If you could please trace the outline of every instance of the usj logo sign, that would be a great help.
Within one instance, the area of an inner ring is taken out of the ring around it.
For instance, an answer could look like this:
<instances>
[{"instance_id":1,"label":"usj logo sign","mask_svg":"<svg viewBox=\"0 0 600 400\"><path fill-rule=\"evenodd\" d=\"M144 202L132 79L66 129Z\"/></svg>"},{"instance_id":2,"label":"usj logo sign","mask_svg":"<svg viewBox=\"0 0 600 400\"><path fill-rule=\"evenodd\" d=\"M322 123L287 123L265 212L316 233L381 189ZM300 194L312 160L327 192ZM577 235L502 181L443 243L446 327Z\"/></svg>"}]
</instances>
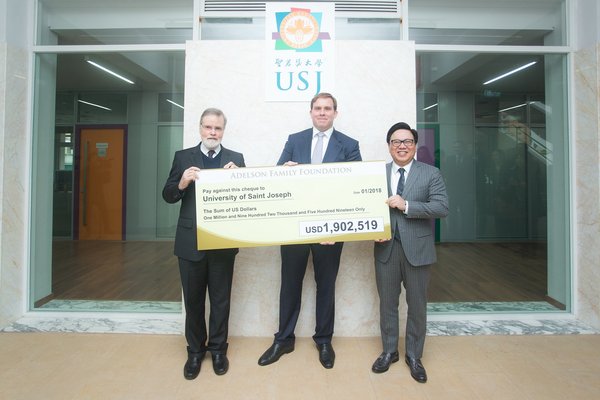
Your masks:
<instances>
[{"instance_id":1,"label":"usj logo sign","mask_svg":"<svg viewBox=\"0 0 600 400\"><path fill-rule=\"evenodd\" d=\"M266 101L306 101L311 99L317 92L334 90L334 69L335 65L334 52L334 3L303 3L300 9L296 3L267 3L266 16L267 43L266 82Z\"/></svg>"},{"instance_id":2,"label":"usj logo sign","mask_svg":"<svg viewBox=\"0 0 600 400\"><path fill-rule=\"evenodd\" d=\"M298 52L322 52L322 40L330 38L329 34L325 32L321 34L320 28L322 19L322 12L317 12L311 13L309 9L301 9L291 8L290 12L275 12L278 31L273 33L273 37L275 40L275 46L276 50L294 50Z\"/></svg>"}]
</instances>

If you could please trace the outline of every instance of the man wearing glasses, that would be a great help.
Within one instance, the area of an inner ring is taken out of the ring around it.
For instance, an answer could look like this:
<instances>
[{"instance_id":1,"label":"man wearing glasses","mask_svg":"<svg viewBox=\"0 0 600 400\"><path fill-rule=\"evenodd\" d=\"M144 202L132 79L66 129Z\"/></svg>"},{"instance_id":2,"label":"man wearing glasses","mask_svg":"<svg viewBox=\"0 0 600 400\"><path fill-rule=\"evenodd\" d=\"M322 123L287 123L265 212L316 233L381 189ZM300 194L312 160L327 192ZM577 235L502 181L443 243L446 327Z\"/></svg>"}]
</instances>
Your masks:
<instances>
[{"instance_id":1,"label":"man wearing glasses","mask_svg":"<svg viewBox=\"0 0 600 400\"><path fill-rule=\"evenodd\" d=\"M388 370L391 364L399 360L398 344L399 340L399 319L398 310L401 285L405 287L408 308L405 341L405 362L409 367L411 375L416 381L424 384L427 380L426 372L421 361L426 333L427 290L431 272L431 266L436 260L436 255L431 220L444 217L448 214L448 199L445 185L439 169L414 159L417 148L418 133L406 123L400 122L393 125L387 133L388 148L393 160L386 165L389 196L387 203L389 207L392 235L391 240L376 241L374 250L376 281L380 302L380 323L383 351L373 364L372 371L376 373L382 373Z\"/></svg>"},{"instance_id":2,"label":"man wearing glasses","mask_svg":"<svg viewBox=\"0 0 600 400\"><path fill-rule=\"evenodd\" d=\"M202 169L245 167L243 154L224 148L221 144L227 120L222 111L214 108L209 108L204 111L200 118L200 142L197 146L176 152L170 173L162 193L164 200L169 203L175 203L181 200L180 212L176 232L174 253L178 259L186 313L185 330L188 358L183 371L184 377L189 380L196 378L200 371L201 363L207 351L211 352L214 372L220 376L227 372L229 364L227 357L228 322L230 310L230 300L235 256L238 252L238 248L199 251L197 244L196 217L195 183ZM207 289L210 300L210 311L208 329L205 319L205 304Z\"/></svg>"}]
</instances>

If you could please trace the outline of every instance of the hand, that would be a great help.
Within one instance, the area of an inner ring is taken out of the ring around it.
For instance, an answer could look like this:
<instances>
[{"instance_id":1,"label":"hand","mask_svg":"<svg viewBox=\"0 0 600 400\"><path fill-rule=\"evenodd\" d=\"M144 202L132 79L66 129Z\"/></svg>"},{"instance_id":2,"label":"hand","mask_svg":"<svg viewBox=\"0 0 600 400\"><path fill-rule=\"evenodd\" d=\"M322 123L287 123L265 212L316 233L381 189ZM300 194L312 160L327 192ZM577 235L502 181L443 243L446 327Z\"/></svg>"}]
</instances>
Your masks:
<instances>
[{"instance_id":1,"label":"hand","mask_svg":"<svg viewBox=\"0 0 600 400\"><path fill-rule=\"evenodd\" d=\"M283 164L285 166L291 166L298 165L298 163L293 161L288 161Z\"/></svg>"},{"instance_id":2,"label":"hand","mask_svg":"<svg viewBox=\"0 0 600 400\"><path fill-rule=\"evenodd\" d=\"M390 208L396 208L402 211L406 210L406 201L399 195L395 195L390 197L386 200L386 202Z\"/></svg>"},{"instance_id":3,"label":"hand","mask_svg":"<svg viewBox=\"0 0 600 400\"><path fill-rule=\"evenodd\" d=\"M337 242L328 241L326 242L320 242L320 245L333 245Z\"/></svg>"},{"instance_id":4,"label":"hand","mask_svg":"<svg viewBox=\"0 0 600 400\"><path fill-rule=\"evenodd\" d=\"M197 167L192 166L184 171L178 185L179 190L183 190L187 188L191 182L195 181L198 177L198 175L197 175L200 171L201 170Z\"/></svg>"},{"instance_id":5,"label":"hand","mask_svg":"<svg viewBox=\"0 0 600 400\"><path fill-rule=\"evenodd\" d=\"M227 169L234 168L238 168L238 166L233 162L231 161L225 165L224 166L223 168Z\"/></svg>"},{"instance_id":6,"label":"hand","mask_svg":"<svg viewBox=\"0 0 600 400\"><path fill-rule=\"evenodd\" d=\"M376 238L375 243L381 243L389 241L391 239L377 239Z\"/></svg>"}]
</instances>

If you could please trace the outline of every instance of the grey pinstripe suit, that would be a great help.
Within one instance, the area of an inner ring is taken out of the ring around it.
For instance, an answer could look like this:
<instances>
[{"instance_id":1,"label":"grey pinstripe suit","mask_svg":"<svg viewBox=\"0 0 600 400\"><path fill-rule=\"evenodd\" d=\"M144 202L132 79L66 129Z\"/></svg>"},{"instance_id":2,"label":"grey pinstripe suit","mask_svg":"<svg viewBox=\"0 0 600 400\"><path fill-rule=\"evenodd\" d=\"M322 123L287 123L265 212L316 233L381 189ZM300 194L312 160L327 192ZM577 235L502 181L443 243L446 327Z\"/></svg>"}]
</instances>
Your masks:
<instances>
[{"instance_id":1,"label":"grey pinstripe suit","mask_svg":"<svg viewBox=\"0 0 600 400\"><path fill-rule=\"evenodd\" d=\"M408 310L405 345L405 351L408 356L417 359L422 357L426 331L427 288L429 281L431 265L437 260L434 243L435 238L431 228L431 219L445 217L448 213L448 199L444 182L439 170L434 167L414 160L406 179L402 197L408 202L408 214L404 213L395 208L390 208L390 213L392 232L392 240L375 244L374 251L377 287L380 299L380 325L384 352L391 353L398 351L399 329L399 321L398 310L401 285L405 286ZM393 163L388 163L386 169L389 183ZM388 188L390 197L396 188Z\"/></svg>"}]
</instances>

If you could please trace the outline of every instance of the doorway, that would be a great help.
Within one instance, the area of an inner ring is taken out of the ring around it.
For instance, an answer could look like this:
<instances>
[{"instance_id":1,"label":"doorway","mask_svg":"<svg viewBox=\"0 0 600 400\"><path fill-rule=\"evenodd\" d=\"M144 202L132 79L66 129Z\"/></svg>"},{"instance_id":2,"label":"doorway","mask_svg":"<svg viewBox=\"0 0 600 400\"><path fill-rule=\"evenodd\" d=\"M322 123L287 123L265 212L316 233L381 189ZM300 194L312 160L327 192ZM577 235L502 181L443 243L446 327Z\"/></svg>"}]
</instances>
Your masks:
<instances>
[{"instance_id":1,"label":"doorway","mask_svg":"<svg viewBox=\"0 0 600 400\"><path fill-rule=\"evenodd\" d=\"M78 127L76 131L74 177L75 188L73 228L73 236L75 240L125 240L125 188L126 183L125 162L127 130L125 126L103 126L99 127Z\"/></svg>"}]
</instances>

